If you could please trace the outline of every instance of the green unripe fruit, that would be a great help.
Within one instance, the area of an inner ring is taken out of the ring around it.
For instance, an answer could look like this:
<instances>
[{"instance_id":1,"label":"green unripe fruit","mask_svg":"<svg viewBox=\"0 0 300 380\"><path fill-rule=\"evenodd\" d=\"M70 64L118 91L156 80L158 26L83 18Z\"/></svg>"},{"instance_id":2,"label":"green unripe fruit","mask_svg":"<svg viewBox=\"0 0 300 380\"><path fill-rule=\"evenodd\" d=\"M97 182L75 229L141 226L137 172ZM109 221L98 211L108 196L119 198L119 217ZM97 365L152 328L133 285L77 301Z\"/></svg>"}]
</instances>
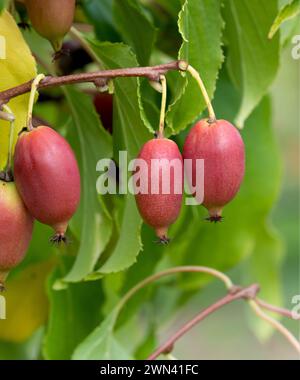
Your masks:
<instances>
[{"instance_id":1,"label":"green unripe fruit","mask_svg":"<svg viewBox=\"0 0 300 380\"><path fill-rule=\"evenodd\" d=\"M57 52L61 49L64 36L68 33L72 25L75 9L75 0L25 0L27 11L32 24L35 30L43 37L50 41L55 51Z\"/></svg>"}]
</instances>

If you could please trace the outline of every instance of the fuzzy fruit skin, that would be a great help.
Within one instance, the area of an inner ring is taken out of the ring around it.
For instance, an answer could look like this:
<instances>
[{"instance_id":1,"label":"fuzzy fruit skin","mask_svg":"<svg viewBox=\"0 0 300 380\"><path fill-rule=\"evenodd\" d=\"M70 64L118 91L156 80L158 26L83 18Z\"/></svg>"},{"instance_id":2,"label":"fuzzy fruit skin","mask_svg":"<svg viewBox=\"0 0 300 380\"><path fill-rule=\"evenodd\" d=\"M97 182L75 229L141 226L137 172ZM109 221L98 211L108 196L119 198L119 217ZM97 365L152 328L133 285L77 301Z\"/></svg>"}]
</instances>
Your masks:
<instances>
[{"instance_id":1,"label":"fuzzy fruit skin","mask_svg":"<svg viewBox=\"0 0 300 380\"><path fill-rule=\"evenodd\" d=\"M162 171L160 168L159 173L152 172L151 167L151 159L167 159L169 162L174 159L178 159L181 163L181 179L183 183L183 163L182 156L175 142L165 138L156 138L158 139L153 139L144 144L138 156L139 159L143 159L147 163L148 171L148 182L149 194L136 194L135 196L137 205L140 213L144 221L156 231L156 234L161 241L165 243L168 241L167 235L168 227L176 221L180 212L182 201L183 185L181 188L181 194L175 194L174 177L174 171L171 169L170 182L170 194L163 194L161 189L162 177ZM158 194L151 194L151 179L157 180L160 185Z\"/></svg>"},{"instance_id":2,"label":"fuzzy fruit skin","mask_svg":"<svg viewBox=\"0 0 300 380\"><path fill-rule=\"evenodd\" d=\"M50 41L55 51L59 51L61 48L63 38L69 31L73 23L75 8L75 0L25 0L27 11L32 24L35 30L43 37Z\"/></svg>"},{"instance_id":3,"label":"fuzzy fruit skin","mask_svg":"<svg viewBox=\"0 0 300 380\"><path fill-rule=\"evenodd\" d=\"M3 285L5 278L9 271L20 263L24 258L32 236L33 224L33 219L26 208L21 198L18 193L14 183L9 182L0 181L0 287Z\"/></svg>"},{"instance_id":4,"label":"fuzzy fruit skin","mask_svg":"<svg viewBox=\"0 0 300 380\"><path fill-rule=\"evenodd\" d=\"M45 224L52 226L57 234L64 235L67 228L68 222L75 212L78 206L80 198L80 175L76 159L70 146L65 139L52 129L46 126L39 126L31 131L22 133L20 136L16 145L14 159L14 171L16 186L25 204L30 212L36 219Z\"/></svg>"},{"instance_id":5,"label":"fuzzy fruit skin","mask_svg":"<svg viewBox=\"0 0 300 380\"><path fill-rule=\"evenodd\" d=\"M245 149L243 141L239 132L232 124L225 120L218 120L211 125L206 118L195 124L189 133L186 139L183 150L183 155L184 159L192 159L193 163L192 172L186 172L188 183L195 185L196 171L195 159L204 159L204 199L203 204L208 210L212 221L220 220L223 207L234 198L238 191L243 180L245 171Z\"/></svg>"}]
</instances>

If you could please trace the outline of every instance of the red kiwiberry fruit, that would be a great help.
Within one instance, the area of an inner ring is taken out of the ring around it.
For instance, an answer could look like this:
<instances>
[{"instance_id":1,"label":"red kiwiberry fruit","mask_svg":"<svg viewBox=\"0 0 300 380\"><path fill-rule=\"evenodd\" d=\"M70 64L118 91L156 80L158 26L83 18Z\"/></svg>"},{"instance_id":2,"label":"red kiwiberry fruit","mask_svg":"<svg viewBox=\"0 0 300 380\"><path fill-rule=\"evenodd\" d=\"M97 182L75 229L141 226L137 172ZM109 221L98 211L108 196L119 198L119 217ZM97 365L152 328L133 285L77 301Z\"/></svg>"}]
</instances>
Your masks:
<instances>
[{"instance_id":1,"label":"red kiwiberry fruit","mask_svg":"<svg viewBox=\"0 0 300 380\"><path fill-rule=\"evenodd\" d=\"M33 222L33 218L26 208L13 182L8 182L0 181L0 290L3 290L4 286L4 282L9 271L20 263L23 259L25 255L32 236Z\"/></svg>"},{"instance_id":2,"label":"red kiwiberry fruit","mask_svg":"<svg viewBox=\"0 0 300 380\"><path fill-rule=\"evenodd\" d=\"M245 171L245 150L243 141L239 132L232 124L225 120L218 120L214 122L204 119L196 123L189 133L186 139L183 150L183 155L184 159L192 159L192 171L186 172L188 183L195 187L196 175L196 159L204 159L204 196L203 205L209 210L209 216L208 220L216 222L222 220L222 210L225 205L232 200L238 191L242 182Z\"/></svg>"},{"instance_id":3,"label":"red kiwiberry fruit","mask_svg":"<svg viewBox=\"0 0 300 380\"><path fill-rule=\"evenodd\" d=\"M108 93L103 93L97 92L99 93L96 93L93 100L95 108L101 119L103 126L108 132L112 133L113 117L113 95Z\"/></svg>"},{"instance_id":4,"label":"red kiwiberry fruit","mask_svg":"<svg viewBox=\"0 0 300 380\"><path fill-rule=\"evenodd\" d=\"M138 156L138 159L143 159L146 164L147 171L140 170L139 174L143 179L147 181L147 187L144 192L136 194L136 202L140 213L144 221L154 229L158 238L160 243L167 244L169 240L167 235L169 226L175 222L180 212L182 202L183 186L183 163L182 156L175 142L165 138L157 138L149 141L143 146ZM157 171L152 165L159 161L161 165ZM164 190L162 185L164 180L167 187L169 191ZM176 171L172 166L173 162L178 167ZM168 178L167 172L170 174Z\"/></svg>"},{"instance_id":5,"label":"red kiwiberry fruit","mask_svg":"<svg viewBox=\"0 0 300 380\"><path fill-rule=\"evenodd\" d=\"M45 126L40 126L28 132L24 132L20 135L16 145L14 159L14 175L17 188L26 206L34 218L43 223L51 226L55 230L55 234L51 241L55 242L65 241L65 234L68 224L68 222L75 212L78 206L80 198L80 175L76 159L72 150L66 140L55 131L49 127Z\"/></svg>"},{"instance_id":6,"label":"red kiwiberry fruit","mask_svg":"<svg viewBox=\"0 0 300 380\"><path fill-rule=\"evenodd\" d=\"M72 25L74 16L76 0L25 0L27 11L31 22L35 30L43 37L50 41L55 51L59 52L62 46L62 42L64 37L69 31Z\"/></svg>"}]
</instances>

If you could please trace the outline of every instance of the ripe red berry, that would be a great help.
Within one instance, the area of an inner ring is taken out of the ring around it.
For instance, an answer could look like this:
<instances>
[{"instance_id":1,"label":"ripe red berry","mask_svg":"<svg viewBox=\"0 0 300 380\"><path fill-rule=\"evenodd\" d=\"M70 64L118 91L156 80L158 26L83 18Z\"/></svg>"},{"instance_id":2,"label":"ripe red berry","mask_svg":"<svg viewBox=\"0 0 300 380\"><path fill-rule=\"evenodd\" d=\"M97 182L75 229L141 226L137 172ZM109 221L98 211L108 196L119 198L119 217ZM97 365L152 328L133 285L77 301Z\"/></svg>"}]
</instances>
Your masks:
<instances>
[{"instance_id":1,"label":"ripe red berry","mask_svg":"<svg viewBox=\"0 0 300 380\"><path fill-rule=\"evenodd\" d=\"M138 158L144 160L147 168L147 172L141 172L141 174L148 184L145 195L140 193L136 194L136 200L139 211L144 221L149 225L154 228L157 236L160 242L165 244L169 242L167 234L169 226L177 220L180 211L182 202L183 178L183 162L181 154L176 143L171 140L164 138L157 138L149 141L143 146L139 154ZM151 163L155 163L155 160L162 160L159 170L155 170ZM164 193L162 185L165 178L167 178L166 184L169 189L169 193ZM179 171L174 170L171 163L177 163ZM155 194L154 185L157 184L157 193ZM170 173L169 179L165 174Z\"/></svg>"},{"instance_id":2,"label":"ripe red berry","mask_svg":"<svg viewBox=\"0 0 300 380\"><path fill-rule=\"evenodd\" d=\"M25 0L27 11L31 22L35 30L43 37L50 41L55 51L57 52L61 49L63 37L69 32L72 25L75 9L75 0Z\"/></svg>"},{"instance_id":3,"label":"ripe red berry","mask_svg":"<svg viewBox=\"0 0 300 380\"><path fill-rule=\"evenodd\" d=\"M221 220L223 207L234 198L239 189L243 179L245 170L245 150L243 141L237 129L230 123L224 120L218 120L213 123L209 123L208 120L200 120L190 131L186 139L183 150L183 155L184 159L192 159L193 165L191 171L186 173L189 184L195 186L196 172L196 159L204 159L204 198L203 205L208 209L210 217L208 219L212 221L217 221Z\"/></svg>"},{"instance_id":4,"label":"ripe red berry","mask_svg":"<svg viewBox=\"0 0 300 380\"><path fill-rule=\"evenodd\" d=\"M14 172L16 184L19 192L25 204L32 215L39 221L52 227L56 233L52 240L55 242L65 241L65 233L70 219L76 211L80 198L80 176L78 166L73 151L65 139L52 129L45 126L40 126L30 131L21 134L16 145L14 160Z\"/></svg>"},{"instance_id":5,"label":"ripe red berry","mask_svg":"<svg viewBox=\"0 0 300 380\"><path fill-rule=\"evenodd\" d=\"M113 95L108 93L101 93L99 92L95 94L94 99L94 104L95 108L101 119L104 128L111 133L112 133L113 118Z\"/></svg>"},{"instance_id":6,"label":"ripe red berry","mask_svg":"<svg viewBox=\"0 0 300 380\"><path fill-rule=\"evenodd\" d=\"M3 289L5 279L9 271L16 266L23 260L32 236L33 223L33 219L26 208L16 189L15 184L11 182L0 181L0 290Z\"/></svg>"}]
</instances>

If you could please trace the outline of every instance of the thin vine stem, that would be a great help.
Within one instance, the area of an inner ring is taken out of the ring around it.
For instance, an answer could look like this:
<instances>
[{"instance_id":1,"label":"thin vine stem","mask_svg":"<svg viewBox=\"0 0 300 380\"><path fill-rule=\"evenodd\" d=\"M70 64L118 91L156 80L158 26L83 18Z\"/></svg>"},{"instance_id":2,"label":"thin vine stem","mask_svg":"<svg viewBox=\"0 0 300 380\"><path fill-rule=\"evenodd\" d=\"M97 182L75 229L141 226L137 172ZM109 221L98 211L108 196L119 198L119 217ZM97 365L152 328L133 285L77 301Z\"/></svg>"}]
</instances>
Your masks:
<instances>
[{"instance_id":1,"label":"thin vine stem","mask_svg":"<svg viewBox=\"0 0 300 380\"><path fill-rule=\"evenodd\" d=\"M223 273L212 268L199 266L184 266L167 269L146 278L128 291L122 298L117 305L115 311L115 323L120 312L125 305L138 291L150 284L162 278L173 274L182 273L202 273L211 275L217 278L223 282L228 291L227 295L201 312L185 324L163 344L156 349L148 358L148 360L153 360L163 353L170 353L175 343L179 339L200 322L208 316L226 305L236 300L243 299L248 300L249 304L255 312L258 317L266 321L284 336L300 354L300 344L294 336L279 322L264 313L258 303L259 302L265 302L256 300L256 296L259 290L259 286L256 283L245 288L242 288L234 286L230 278ZM277 312L282 311L277 308Z\"/></svg>"},{"instance_id":2,"label":"thin vine stem","mask_svg":"<svg viewBox=\"0 0 300 380\"><path fill-rule=\"evenodd\" d=\"M300 343L287 328L282 325L281 323L265 313L256 301L257 300L249 300L248 302L250 306L257 316L261 319L265 321L284 336L296 350L299 354L300 356Z\"/></svg>"},{"instance_id":3,"label":"thin vine stem","mask_svg":"<svg viewBox=\"0 0 300 380\"><path fill-rule=\"evenodd\" d=\"M261 308L288 318L296 320L300 320L300 316L296 317L294 315L292 311L270 304L265 301L258 298L257 297L256 302Z\"/></svg>"},{"instance_id":4,"label":"thin vine stem","mask_svg":"<svg viewBox=\"0 0 300 380\"><path fill-rule=\"evenodd\" d=\"M182 266L180 267L176 267L165 270L148 277L143 280L127 292L118 303L117 308L120 311L132 296L133 296L140 290L150 284L162 278L173 274L182 273L202 273L210 275L217 278L223 282L228 291L229 291L233 288L233 284L230 278L223 273L216 270L208 267L196 266Z\"/></svg>"},{"instance_id":5,"label":"thin vine stem","mask_svg":"<svg viewBox=\"0 0 300 380\"><path fill-rule=\"evenodd\" d=\"M209 115L209 122L212 123L216 121L216 116L212 105L210 99L203 81L198 71L195 69L190 65L188 65L187 70L191 75L197 82L199 86L208 109Z\"/></svg>"},{"instance_id":6,"label":"thin vine stem","mask_svg":"<svg viewBox=\"0 0 300 380\"><path fill-rule=\"evenodd\" d=\"M245 288L241 289L233 294L228 294L220 299L216 302L203 310L199 313L193 318L187 322L180 328L164 343L157 348L146 360L155 360L159 356L165 352L169 352L178 340L188 332L195 326L199 323L205 319L210 315L220 309L224 306L233 302L233 301L245 298L251 298L255 296L259 289L259 287L255 284Z\"/></svg>"},{"instance_id":7,"label":"thin vine stem","mask_svg":"<svg viewBox=\"0 0 300 380\"><path fill-rule=\"evenodd\" d=\"M159 132L158 136L159 138L163 138L164 136L165 116L166 111L167 93L167 84L165 75L161 75L160 77L160 81L162 86L162 92L161 107L159 125Z\"/></svg>"},{"instance_id":8,"label":"thin vine stem","mask_svg":"<svg viewBox=\"0 0 300 380\"><path fill-rule=\"evenodd\" d=\"M246 288L243 288L233 293L230 293L205 309L199 313L193 318L187 322L180 328L164 343L159 346L146 360L154 360L162 354L170 352L177 341L199 323L210 315L224 306L236 300L242 299L246 299L257 316L271 325L276 330L281 333L286 340L294 347L296 351L300 354L300 343L292 334L288 329L284 327L281 323L264 313L256 300L256 295L259 290L259 286L254 284Z\"/></svg>"},{"instance_id":9,"label":"thin vine stem","mask_svg":"<svg viewBox=\"0 0 300 380\"><path fill-rule=\"evenodd\" d=\"M32 122L32 116L35 97L37 91L38 85L45 77L45 75L43 74L38 74L36 78L33 81L31 87L30 97L29 100L27 118L27 126L28 130L32 130L33 129Z\"/></svg>"}]
</instances>

